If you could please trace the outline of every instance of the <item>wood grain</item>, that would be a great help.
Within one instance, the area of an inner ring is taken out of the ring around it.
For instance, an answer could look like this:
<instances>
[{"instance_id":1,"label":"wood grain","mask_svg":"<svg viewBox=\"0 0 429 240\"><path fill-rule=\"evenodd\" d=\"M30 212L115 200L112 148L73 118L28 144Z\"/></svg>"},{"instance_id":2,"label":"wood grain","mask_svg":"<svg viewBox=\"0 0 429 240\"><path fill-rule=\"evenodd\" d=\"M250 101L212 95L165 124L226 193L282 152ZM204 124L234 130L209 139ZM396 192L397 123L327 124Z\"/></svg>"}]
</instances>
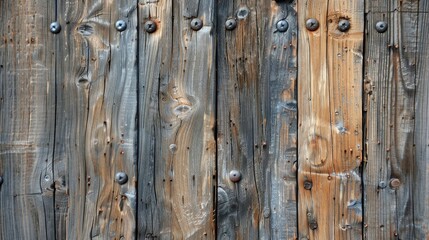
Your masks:
<instances>
[{"instance_id":1,"label":"wood grain","mask_svg":"<svg viewBox=\"0 0 429 240\"><path fill-rule=\"evenodd\" d=\"M164 1L141 0L139 4L139 98L139 143L138 234L138 239L214 239L215 229L214 219L216 146L214 137L215 129L215 54L214 23L214 4L212 0L202 1L195 0L183 1ZM190 23L194 17L203 21L203 27L197 31L190 29ZM151 19L157 26L157 30L150 34L145 31L144 24Z\"/></svg>"},{"instance_id":2,"label":"wood grain","mask_svg":"<svg viewBox=\"0 0 429 240\"><path fill-rule=\"evenodd\" d=\"M5 0L0 2L1 13L0 18L0 175L3 180L0 184L0 239L55 239L54 216L54 196L52 168L53 142L55 117L54 112L55 97L54 87L53 36L49 31L50 21L54 20L53 1L43 2L31 0Z\"/></svg>"},{"instance_id":3,"label":"wood grain","mask_svg":"<svg viewBox=\"0 0 429 240\"><path fill-rule=\"evenodd\" d=\"M362 81L364 16L363 1L321 1L298 1L298 26L300 30L298 40L298 107L299 111L298 132L299 137L298 146L298 221L299 238L318 239L362 239L362 201L360 165L362 158ZM316 18L320 23L320 27L315 31L310 31L305 28L307 18ZM338 22L343 19L349 20L351 27L347 32L338 31Z\"/></svg>"},{"instance_id":4,"label":"wood grain","mask_svg":"<svg viewBox=\"0 0 429 240\"><path fill-rule=\"evenodd\" d=\"M415 124L416 74L417 55L421 54L418 50L418 19L419 15L415 13L418 9L418 1L370 1L367 8L367 32L366 37L365 88L367 119L366 150L367 148L366 165L364 172L365 194L365 239L424 239L421 231L416 231L414 224L415 201L414 197L415 187L422 185L421 181L424 174L416 168L419 164L424 164L422 160L416 160L414 152ZM379 21L385 21L388 25L388 30L384 33L377 32L374 25ZM399 181L399 187L392 186L392 181ZM414 173L419 171L422 175L418 176Z\"/></svg>"},{"instance_id":5,"label":"wood grain","mask_svg":"<svg viewBox=\"0 0 429 240\"><path fill-rule=\"evenodd\" d=\"M136 125L137 99L137 2L132 0L119 2L111 1L86 1L68 0L58 2L58 17L63 29L58 36L56 48L56 128L54 166L55 182L55 198L57 238L78 239L96 238L101 239L135 238L136 218L136 147L137 142ZM122 186L115 182L115 172L125 172L128 176L128 182ZM115 22L123 18L129 27L124 31L119 33L115 28Z\"/></svg>"},{"instance_id":6,"label":"wood grain","mask_svg":"<svg viewBox=\"0 0 429 240\"><path fill-rule=\"evenodd\" d=\"M218 176L217 239L295 239L297 235L296 230L296 174L294 168L296 161L297 121L296 84L296 56L297 38L295 3L277 2L273 1L269 4L251 0L247 1L217 1L217 12L217 50L218 90L217 101L218 113L217 122ZM275 26L279 20L287 20L289 27L286 32L279 32ZM229 174L232 170L240 171L242 180L237 183L230 181ZM229 19L237 19L237 28L230 31L225 29L225 22Z\"/></svg>"}]
</instances>

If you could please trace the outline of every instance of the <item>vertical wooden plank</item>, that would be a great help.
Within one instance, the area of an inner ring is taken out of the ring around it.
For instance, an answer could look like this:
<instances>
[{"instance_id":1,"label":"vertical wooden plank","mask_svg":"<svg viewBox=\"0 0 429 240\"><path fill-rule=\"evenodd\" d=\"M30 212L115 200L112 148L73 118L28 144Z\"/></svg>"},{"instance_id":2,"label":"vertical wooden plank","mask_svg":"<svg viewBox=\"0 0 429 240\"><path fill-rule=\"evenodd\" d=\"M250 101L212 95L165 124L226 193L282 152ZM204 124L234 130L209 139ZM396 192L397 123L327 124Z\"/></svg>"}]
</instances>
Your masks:
<instances>
[{"instance_id":1,"label":"vertical wooden plank","mask_svg":"<svg viewBox=\"0 0 429 240\"><path fill-rule=\"evenodd\" d=\"M296 230L296 174L293 167L296 160L297 124L296 81L296 6L294 2L277 2L273 1L269 4L251 1L217 1L217 47L218 51L217 60L218 86L217 105L218 110L217 125L218 172L217 239L295 239L297 235ZM277 31L276 26L279 20L286 20L289 28L284 32ZM241 174L241 180L237 182L230 181L229 173L237 169ZM227 30L224 25L228 19L236 19L237 27L232 30Z\"/></svg>"},{"instance_id":2,"label":"vertical wooden plank","mask_svg":"<svg viewBox=\"0 0 429 240\"><path fill-rule=\"evenodd\" d=\"M414 157L414 131L415 113L414 104L416 95L416 55L418 51L417 47L418 1L381 1L377 4L373 4L378 1L369 1L367 9L366 53L365 72L365 88L367 119L366 150L367 148L366 165L364 172L365 198L365 239L424 239L417 236L414 225L413 189L420 184L416 182L415 169L416 161ZM376 31L375 24L380 21L388 23L388 30L382 34Z\"/></svg>"},{"instance_id":3,"label":"vertical wooden plank","mask_svg":"<svg viewBox=\"0 0 429 240\"><path fill-rule=\"evenodd\" d=\"M299 111L298 122L298 161L299 165L298 176L298 203L299 237L311 239L362 239L362 207L360 166L362 157L362 83L364 8L363 1L307 1L298 1L298 25L300 30L298 40L298 107ZM306 21L310 18L318 19L320 27L314 31L306 30ZM343 32L339 31L338 25L341 20L348 20L350 24L350 30Z\"/></svg>"},{"instance_id":4,"label":"vertical wooden plank","mask_svg":"<svg viewBox=\"0 0 429 240\"><path fill-rule=\"evenodd\" d=\"M214 213L215 187L215 162L216 148L214 136L215 128L215 107L214 103L215 93L215 49L213 31L214 4L212 0L165 1L140 0L139 5L139 75L139 158L138 221L138 238L153 239L213 239L215 232ZM195 18L202 20L203 26L198 32L191 29L189 24ZM145 32L145 24L150 20L156 24L157 30L152 33Z\"/></svg>"},{"instance_id":5,"label":"vertical wooden plank","mask_svg":"<svg viewBox=\"0 0 429 240\"><path fill-rule=\"evenodd\" d=\"M1 14L0 19L0 175L2 179L0 183L0 239L54 239L55 235L54 221L53 196L52 156L55 119L54 114L54 98L53 37L49 30L50 21L54 20L53 2L29 0L0 1Z\"/></svg>"},{"instance_id":6,"label":"vertical wooden plank","mask_svg":"<svg viewBox=\"0 0 429 240\"><path fill-rule=\"evenodd\" d=\"M135 238L136 184L136 152L137 72L137 2L133 0L121 1L86 1L68 0L58 2L58 15L62 28L56 48L57 55L56 68L57 121L54 166L56 191L55 196L57 238L78 239L96 238L105 239ZM128 182L122 185L114 181L116 172L125 172L128 177ZM120 19L124 20L129 27L121 33L115 29L115 22Z\"/></svg>"}]
</instances>

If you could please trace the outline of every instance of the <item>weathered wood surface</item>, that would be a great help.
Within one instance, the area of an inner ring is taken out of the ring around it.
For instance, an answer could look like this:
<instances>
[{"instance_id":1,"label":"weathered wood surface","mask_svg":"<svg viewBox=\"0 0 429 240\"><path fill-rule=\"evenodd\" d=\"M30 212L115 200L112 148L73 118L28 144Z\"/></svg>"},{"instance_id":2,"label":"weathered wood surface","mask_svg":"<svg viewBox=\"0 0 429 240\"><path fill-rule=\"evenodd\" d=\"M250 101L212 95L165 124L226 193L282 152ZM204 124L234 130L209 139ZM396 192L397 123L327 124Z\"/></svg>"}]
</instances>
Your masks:
<instances>
[{"instance_id":1,"label":"weathered wood surface","mask_svg":"<svg viewBox=\"0 0 429 240\"><path fill-rule=\"evenodd\" d=\"M367 19L365 77L365 82L367 121L367 163L364 171L365 195L365 239L427 239L429 235L428 220L429 214L427 209L429 188L426 180L428 176L428 130L427 126L428 112L428 56L427 3L420 1L367 1ZM375 28L375 24L379 21L386 21L389 29L384 33L378 33Z\"/></svg>"},{"instance_id":2,"label":"weathered wood surface","mask_svg":"<svg viewBox=\"0 0 429 240\"><path fill-rule=\"evenodd\" d=\"M218 174L217 235L218 239L293 239L297 238L296 219L296 177L294 167L296 159L297 125L296 80L296 60L297 36L295 3L278 2L272 1L268 4L257 1L217 1L217 63L218 81L217 108ZM231 170L238 170L241 174L241 182L233 182L228 178ZM289 27L286 32L277 31L276 25L279 20L287 20ZM237 27L232 30L225 29L225 24L228 19L236 19Z\"/></svg>"},{"instance_id":3,"label":"weathered wood surface","mask_svg":"<svg viewBox=\"0 0 429 240\"><path fill-rule=\"evenodd\" d=\"M215 49L214 28L214 4L212 0L200 1L196 0L182 1L162 1L140 0L139 5L139 110L139 138L138 239L214 239L215 231L215 173L216 157L215 130ZM203 26L198 32L191 29L190 23L195 18L202 20ZM150 20L156 24L157 30L151 34L145 31L144 24Z\"/></svg>"},{"instance_id":4,"label":"weathered wood surface","mask_svg":"<svg viewBox=\"0 0 429 240\"><path fill-rule=\"evenodd\" d=\"M299 115L298 128L298 221L299 237L311 239L362 239L362 199L360 166L362 158L362 82L364 11L362 1L326 1L322 0L312 1L298 1L298 25L300 29L298 39L298 102ZM309 17L319 20L320 26L316 31L306 30L306 21ZM351 26L349 30L345 32L339 31L338 24L341 19L348 19Z\"/></svg>"},{"instance_id":5,"label":"weathered wood surface","mask_svg":"<svg viewBox=\"0 0 429 240\"><path fill-rule=\"evenodd\" d=\"M0 140L0 205L0 239L54 239L55 235L54 220L54 209L52 163L54 128L54 108L55 104L54 73L53 37L48 30L50 21L54 19L53 1L46 2L27 0L5 0L0 2Z\"/></svg>"},{"instance_id":6,"label":"weathered wood surface","mask_svg":"<svg viewBox=\"0 0 429 240\"><path fill-rule=\"evenodd\" d=\"M99 0L89 1L68 0L58 2L58 20L62 26L62 30L56 37L56 125L54 162L56 235L58 239L88 239L92 238L103 239L135 238L136 218L136 152L137 136L136 132L137 88L137 2L132 0L122 1L103 1ZM129 180L125 185L119 185L115 180L115 172L126 172ZM115 22L119 19L124 19L128 26L124 32L118 32L115 28Z\"/></svg>"}]
</instances>

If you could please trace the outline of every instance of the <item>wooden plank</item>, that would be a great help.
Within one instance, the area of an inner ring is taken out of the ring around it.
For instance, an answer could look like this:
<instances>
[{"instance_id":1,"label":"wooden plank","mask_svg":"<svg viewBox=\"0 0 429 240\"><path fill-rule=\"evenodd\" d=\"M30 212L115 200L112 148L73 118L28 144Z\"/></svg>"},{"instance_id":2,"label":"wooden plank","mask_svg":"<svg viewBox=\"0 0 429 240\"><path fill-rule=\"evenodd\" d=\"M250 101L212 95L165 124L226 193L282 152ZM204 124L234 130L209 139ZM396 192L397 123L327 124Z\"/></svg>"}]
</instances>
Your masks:
<instances>
[{"instance_id":1,"label":"wooden plank","mask_svg":"<svg viewBox=\"0 0 429 240\"><path fill-rule=\"evenodd\" d=\"M213 33L214 22L213 1L164 1L143 0L139 2L139 141L138 239L214 239L215 229L214 217L215 183L215 166L216 146L214 137L215 127L215 45ZM193 31L189 26L193 18L199 18L204 23L200 31ZM145 31L145 23L150 20L156 24L157 30L150 34Z\"/></svg>"},{"instance_id":2,"label":"wooden plank","mask_svg":"<svg viewBox=\"0 0 429 240\"><path fill-rule=\"evenodd\" d=\"M417 233L413 224L414 220L413 190L417 183L415 178L414 137L415 112L414 105L416 94L416 86L415 81L416 73L417 35L418 1L392 1L389 5L381 1L387 8L381 9L368 7L367 22L365 75L366 109L367 113L366 156L366 166L364 170L365 200L365 239L424 239L416 236ZM378 21L385 21L388 25L388 30L384 33L377 32L375 26ZM399 183L399 187L392 186Z\"/></svg>"},{"instance_id":3,"label":"wooden plank","mask_svg":"<svg viewBox=\"0 0 429 240\"><path fill-rule=\"evenodd\" d=\"M54 74L52 49L53 45L53 36L49 31L50 21L54 20L53 2L29 0L6 0L0 2L0 106L0 175L3 179L0 183L0 239L54 239L55 235L52 180L52 162L54 127Z\"/></svg>"},{"instance_id":4,"label":"wooden plank","mask_svg":"<svg viewBox=\"0 0 429 240\"><path fill-rule=\"evenodd\" d=\"M59 21L62 25L62 32L58 34L56 70L57 81L56 86L57 105L54 167L56 188L55 197L57 238L78 239L96 238L103 239L131 239L135 238L136 186L136 151L137 73L137 2L132 0L116 2L67 0L58 2L58 13ZM125 185L119 185L115 180L116 172L126 172L129 180ZM120 32L115 29L115 22L120 18L128 24L126 31Z\"/></svg>"},{"instance_id":5,"label":"wooden plank","mask_svg":"<svg viewBox=\"0 0 429 240\"><path fill-rule=\"evenodd\" d=\"M271 1L270 4L250 0L248 1L217 1L217 50L218 94L217 98L218 114L217 120L218 172L217 238L222 239L295 239L297 235L296 220L296 173L293 166L296 161L297 123L296 82L296 3ZM229 176L231 170L238 170L241 174L241 181L237 183L230 181ZM276 23L281 20L286 20L289 27L287 31L281 32L276 29ZM237 28L230 31L225 29L225 24L228 19L237 19Z\"/></svg>"},{"instance_id":6,"label":"wooden plank","mask_svg":"<svg viewBox=\"0 0 429 240\"><path fill-rule=\"evenodd\" d=\"M362 83L364 11L362 1L325 1L321 0L313 1L298 1L298 25L300 30L298 40L298 107L299 111L298 122L298 221L299 238L318 239L362 239L362 215L361 176L359 168L362 158ZM318 19L320 27L315 31L310 31L305 28L308 17ZM338 26L339 22L346 19L350 21L350 29L345 32L339 31Z\"/></svg>"}]
</instances>

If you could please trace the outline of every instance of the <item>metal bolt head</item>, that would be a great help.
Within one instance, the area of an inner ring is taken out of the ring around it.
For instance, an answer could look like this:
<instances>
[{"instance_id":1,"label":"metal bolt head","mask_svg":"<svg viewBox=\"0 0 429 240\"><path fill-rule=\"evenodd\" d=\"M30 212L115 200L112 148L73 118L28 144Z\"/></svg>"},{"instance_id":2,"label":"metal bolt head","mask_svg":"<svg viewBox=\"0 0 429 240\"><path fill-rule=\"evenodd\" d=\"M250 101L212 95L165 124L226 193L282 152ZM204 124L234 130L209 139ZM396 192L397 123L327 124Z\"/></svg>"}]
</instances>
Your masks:
<instances>
[{"instance_id":1,"label":"metal bolt head","mask_svg":"<svg viewBox=\"0 0 429 240\"><path fill-rule=\"evenodd\" d=\"M390 181L390 187L394 189L400 188L399 187L401 184L400 180L397 178L392 178Z\"/></svg>"},{"instance_id":2,"label":"metal bolt head","mask_svg":"<svg viewBox=\"0 0 429 240\"><path fill-rule=\"evenodd\" d=\"M61 24L60 26L59 22L52 22L50 25L50 29L51 33L58 34L61 30Z\"/></svg>"},{"instance_id":3,"label":"metal bolt head","mask_svg":"<svg viewBox=\"0 0 429 240\"><path fill-rule=\"evenodd\" d=\"M230 170L229 177L232 182L239 182L241 179L241 174L240 172L236 170L232 170L231 172Z\"/></svg>"},{"instance_id":4,"label":"metal bolt head","mask_svg":"<svg viewBox=\"0 0 429 240\"><path fill-rule=\"evenodd\" d=\"M145 31L149 33L152 33L156 31L157 27L157 25L155 24L156 23L150 20L149 20L145 22L144 27Z\"/></svg>"},{"instance_id":5,"label":"metal bolt head","mask_svg":"<svg viewBox=\"0 0 429 240\"><path fill-rule=\"evenodd\" d=\"M123 20L118 20L117 22L116 20L115 26L116 30L118 30L120 32L124 31L127 27L127 23Z\"/></svg>"},{"instance_id":6,"label":"metal bolt head","mask_svg":"<svg viewBox=\"0 0 429 240\"><path fill-rule=\"evenodd\" d=\"M306 26L307 30L312 31L314 31L318 29L319 27L319 23L317 19L311 18L306 20Z\"/></svg>"},{"instance_id":7,"label":"metal bolt head","mask_svg":"<svg viewBox=\"0 0 429 240\"><path fill-rule=\"evenodd\" d=\"M227 19L227 21L225 23L225 29L227 30L231 30L235 29L237 25L237 21L233 18L229 18L231 19Z\"/></svg>"},{"instance_id":8,"label":"metal bolt head","mask_svg":"<svg viewBox=\"0 0 429 240\"><path fill-rule=\"evenodd\" d=\"M122 172L118 172L117 174L116 172L115 178L116 182L117 182L121 185L125 184L126 182L127 184L128 178L128 177L126 173Z\"/></svg>"},{"instance_id":9,"label":"metal bolt head","mask_svg":"<svg viewBox=\"0 0 429 240\"><path fill-rule=\"evenodd\" d=\"M338 24L338 28L341 32L345 32L349 30L350 28L350 24L349 20L345 19L341 19Z\"/></svg>"},{"instance_id":10,"label":"metal bolt head","mask_svg":"<svg viewBox=\"0 0 429 240\"><path fill-rule=\"evenodd\" d=\"M196 31L200 30L203 26L203 24L202 20L198 18L195 18L191 20L190 25L191 29L195 31Z\"/></svg>"},{"instance_id":11,"label":"metal bolt head","mask_svg":"<svg viewBox=\"0 0 429 240\"><path fill-rule=\"evenodd\" d=\"M279 32L283 32L287 31L287 30L289 26L287 21L283 19L283 20L278 21L276 25L276 27Z\"/></svg>"},{"instance_id":12,"label":"metal bolt head","mask_svg":"<svg viewBox=\"0 0 429 240\"><path fill-rule=\"evenodd\" d=\"M376 23L375 28L377 32L382 33L386 32L388 27L388 24L387 23L383 21L380 21Z\"/></svg>"},{"instance_id":13,"label":"metal bolt head","mask_svg":"<svg viewBox=\"0 0 429 240\"><path fill-rule=\"evenodd\" d=\"M386 188L387 185L385 181L380 181L378 185L378 188L382 189Z\"/></svg>"},{"instance_id":14,"label":"metal bolt head","mask_svg":"<svg viewBox=\"0 0 429 240\"><path fill-rule=\"evenodd\" d=\"M312 188L312 182L308 180L304 181L304 189L309 190L313 189Z\"/></svg>"}]
</instances>

